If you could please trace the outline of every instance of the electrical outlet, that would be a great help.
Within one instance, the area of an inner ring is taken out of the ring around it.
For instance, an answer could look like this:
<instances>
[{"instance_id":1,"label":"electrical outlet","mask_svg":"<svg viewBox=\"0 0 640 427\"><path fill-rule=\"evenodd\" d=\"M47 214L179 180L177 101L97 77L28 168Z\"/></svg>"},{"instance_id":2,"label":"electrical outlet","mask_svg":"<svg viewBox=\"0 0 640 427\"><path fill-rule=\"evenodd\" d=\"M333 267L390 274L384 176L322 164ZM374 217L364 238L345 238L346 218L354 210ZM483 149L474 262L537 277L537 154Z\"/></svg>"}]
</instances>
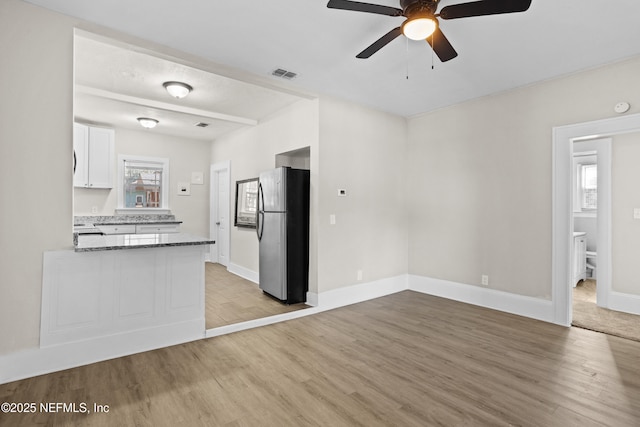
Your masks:
<instances>
[{"instance_id":1,"label":"electrical outlet","mask_svg":"<svg viewBox=\"0 0 640 427\"><path fill-rule=\"evenodd\" d=\"M97 214L98 212L98 207L96 206L92 206L91 211L92 214Z\"/></svg>"},{"instance_id":2,"label":"electrical outlet","mask_svg":"<svg viewBox=\"0 0 640 427\"><path fill-rule=\"evenodd\" d=\"M489 279L488 275L482 275L481 278L481 284L484 286L488 286L489 284Z\"/></svg>"}]
</instances>

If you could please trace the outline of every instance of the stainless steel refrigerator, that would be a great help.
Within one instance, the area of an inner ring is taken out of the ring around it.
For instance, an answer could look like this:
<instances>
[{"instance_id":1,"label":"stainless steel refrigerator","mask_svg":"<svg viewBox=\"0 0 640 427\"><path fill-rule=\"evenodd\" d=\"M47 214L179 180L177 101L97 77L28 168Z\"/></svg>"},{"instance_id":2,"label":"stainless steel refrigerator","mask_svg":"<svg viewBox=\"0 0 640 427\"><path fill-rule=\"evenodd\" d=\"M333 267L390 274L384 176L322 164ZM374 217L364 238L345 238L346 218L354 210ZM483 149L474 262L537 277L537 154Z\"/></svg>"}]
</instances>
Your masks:
<instances>
[{"instance_id":1,"label":"stainless steel refrigerator","mask_svg":"<svg viewBox=\"0 0 640 427\"><path fill-rule=\"evenodd\" d=\"M259 286L264 292L285 303L290 304L305 302L308 289L309 247L309 171L287 167L282 167L259 174L258 197L257 232L259 243Z\"/></svg>"}]
</instances>

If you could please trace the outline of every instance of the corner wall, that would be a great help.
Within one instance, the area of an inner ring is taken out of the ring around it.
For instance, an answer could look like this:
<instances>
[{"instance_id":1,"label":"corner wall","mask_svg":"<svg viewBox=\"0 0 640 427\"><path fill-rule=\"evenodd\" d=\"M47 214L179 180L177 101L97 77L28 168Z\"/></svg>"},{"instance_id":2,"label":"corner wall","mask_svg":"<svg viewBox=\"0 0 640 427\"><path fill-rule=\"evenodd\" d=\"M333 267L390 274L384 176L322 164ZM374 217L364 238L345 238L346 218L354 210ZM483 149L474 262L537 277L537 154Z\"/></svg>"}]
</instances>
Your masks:
<instances>
[{"instance_id":1,"label":"corner wall","mask_svg":"<svg viewBox=\"0 0 640 427\"><path fill-rule=\"evenodd\" d=\"M38 346L39 340L43 252L52 249L70 248L72 244L72 166L73 22L70 18L15 0L3 0L0 4L0 57L2 61L2 70L0 106L0 193L3 197L0 212L0 329L0 355Z\"/></svg>"},{"instance_id":2,"label":"corner wall","mask_svg":"<svg viewBox=\"0 0 640 427\"><path fill-rule=\"evenodd\" d=\"M552 127L614 117L613 106L622 99L632 105L631 114L640 111L640 93L634 90L640 70L640 57L626 61L479 99L412 118L409 122L408 173L409 181L416 184L415 197L408 197L409 227L409 274L471 285L480 286L481 274L489 275L489 289L547 300L551 299L551 227Z\"/></svg>"},{"instance_id":3,"label":"corner wall","mask_svg":"<svg viewBox=\"0 0 640 427\"><path fill-rule=\"evenodd\" d=\"M415 187L406 177L406 157L407 125L404 118L329 97L321 97L320 102L319 191L318 218L318 293L361 283L369 283L406 274L407 270L407 239L408 231L406 219L405 196L413 192ZM338 196L338 189L346 189L346 196ZM330 221L332 214L336 218L333 226Z\"/></svg>"}]
</instances>

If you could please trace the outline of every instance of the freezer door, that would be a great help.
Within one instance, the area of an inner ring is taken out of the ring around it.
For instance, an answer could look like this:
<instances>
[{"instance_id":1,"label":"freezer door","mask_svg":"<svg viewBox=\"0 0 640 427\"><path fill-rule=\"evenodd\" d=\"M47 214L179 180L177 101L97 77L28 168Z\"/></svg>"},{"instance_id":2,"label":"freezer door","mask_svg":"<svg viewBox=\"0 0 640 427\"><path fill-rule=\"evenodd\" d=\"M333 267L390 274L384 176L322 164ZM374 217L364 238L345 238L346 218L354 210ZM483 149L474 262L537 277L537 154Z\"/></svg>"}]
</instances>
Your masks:
<instances>
[{"instance_id":1,"label":"freezer door","mask_svg":"<svg viewBox=\"0 0 640 427\"><path fill-rule=\"evenodd\" d=\"M259 287L264 291L281 300L287 300L287 281L286 232L286 213L272 213L266 212L262 217L262 237L259 243Z\"/></svg>"},{"instance_id":2,"label":"freezer door","mask_svg":"<svg viewBox=\"0 0 640 427\"><path fill-rule=\"evenodd\" d=\"M283 212L286 210L285 197L285 171L283 167L260 173L259 179L261 192L259 195L259 209L266 212Z\"/></svg>"}]
</instances>

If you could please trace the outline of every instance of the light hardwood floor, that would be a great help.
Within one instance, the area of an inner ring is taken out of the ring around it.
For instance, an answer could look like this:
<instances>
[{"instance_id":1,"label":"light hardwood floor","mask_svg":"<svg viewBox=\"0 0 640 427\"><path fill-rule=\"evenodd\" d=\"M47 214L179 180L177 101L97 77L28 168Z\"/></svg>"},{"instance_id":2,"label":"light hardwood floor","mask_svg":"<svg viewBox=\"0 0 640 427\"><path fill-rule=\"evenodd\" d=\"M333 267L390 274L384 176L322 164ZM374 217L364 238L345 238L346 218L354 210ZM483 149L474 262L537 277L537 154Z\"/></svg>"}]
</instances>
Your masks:
<instances>
[{"instance_id":1,"label":"light hardwood floor","mask_svg":"<svg viewBox=\"0 0 640 427\"><path fill-rule=\"evenodd\" d=\"M110 405L108 414L0 414L0 426L43 425L141 426L436 426L640 426L640 343L577 328L567 328L408 291L393 295L273 325L122 358L0 386L0 402L84 402Z\"/></svg>"},{"instance_id":2,"label":"light hardwood floor","mask_svg":"<svg viewBox=\"0 0 640 427\"><path fill-rule=\"evenodd\" d=\"M205 317L207 329L218 327L275 315L310 307L304 304L285 305L264 294L256 284L231 273L227 271L226 267L216 263L205 263L205 301Z\"/></svg>"}]
</instances>

